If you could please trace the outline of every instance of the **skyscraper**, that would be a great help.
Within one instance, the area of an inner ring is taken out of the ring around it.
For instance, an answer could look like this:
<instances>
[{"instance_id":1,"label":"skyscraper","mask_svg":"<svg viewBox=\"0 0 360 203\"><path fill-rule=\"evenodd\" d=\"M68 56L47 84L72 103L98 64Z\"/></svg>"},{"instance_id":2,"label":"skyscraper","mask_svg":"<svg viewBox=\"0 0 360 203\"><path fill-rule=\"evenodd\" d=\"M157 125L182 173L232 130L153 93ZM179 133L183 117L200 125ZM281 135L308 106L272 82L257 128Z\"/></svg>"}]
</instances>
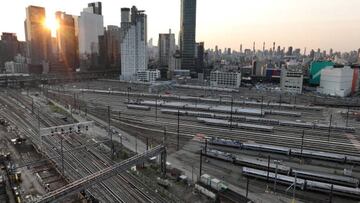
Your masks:
<instances>
[{"instance_id":1,"label":"skyscraper","mask_svg":"<svg viewBox=\"0 0 360 203\"><path fill-rule=\"evenodd\" d=\"M169 30L169 33L165 34L159 34L158 46L159 52L159 65L162 67L168 67L166 68L170 71L174 71L175 69L175 60L174 55L176 51L175 40L175 34L171 33L171 30Z\"/></svg>"},{"instance_id":2,"label":"skyscraper","mask_svg":"<svg viewBox=\"0 0 360 203\"><path fill-rule=\"evenodd\" d=\"M108 25L107 28L106 34L107 52L107 62L111 69L112 68L117 68L121 65L120 62L120 38L120 27L112 25Z\"/></svg>"},{"instance_id":3,"label":"skyscraper","mask_svg":"<svg viewBox=\"0 0 360 203\"><path fill-rule=\"evenodd\" d=\"M79 28L79 44L80 66L80 70L82 71L86 70L93 64L95 59L99 53L99 36L104 36L104 29L103 16L99 14L101 11L101 3L91 3L88 7L83 9L78 20ZM97 7L93 5L99 6Z\"/></svg>"},{"instance_id":4,"label":"skyscraper","mask_svg":"<svg viewBox=\"0 0 360 203\"><path fill-rule=\"evenodd\" d=\"M78 66L78 57L77 52L78 46L75 31L75 23L74 19L72 15L69 15L64 12L56 12L56 18L59 23L59 27L57 31L57 38L58 58L59 62L63 63L65 68L63 71L67 72L71 72L75 71Z\"/></svg>"},{"instance_id":5,"label":"skyscraper","mask_svg":"<svg viewBox=\"0 0 360 203\"><path fill-rule=\"evenodd\" d=\"M182 57L181 64L182 69L187 69L191 71L192 73L196 73L195 53L196 43L196 0L181 0L181 10L180 29L180 33L179 40L181 56Z\"/></svg>"},{"instance_id":6,"label":"skyscraper","mask_svg":"<svg viewBox=\"0 0 360 203\"><path fill-rule=\"evenodd\" d=\"M198 74L199 73L203 73L204 71L204 65L205 67L204 63L205 51L204 42L200 42L195 45L197 45L197 49L196 54L197 52L196 60L196 64ZM231 50L229 47L229 51L231 52Z\"/></svg>"},{"instance_id":7,"label":"skyscraper","mask_svg":"<svg viewBox=\"0 0 360 203\"><path fill-rule=\"evenodd\" d=\"M137 74L138 72L146 70L148 65L147 48L147 17L144 11L138 10L134 5L131 9L131 16L129 8L121 8L121 37L120 41L121 53L121 80L136 80Z\"/></svg>"},{"instance_id":8,"label":"skyscraper","mask_svg":"<svg viewBox=\"0 0 360 203\"><path fill-rule=\"evenodd\" d=\"M102 15L102 3L100 2L96 2L92 3L89 3L88 5L88 9L92 9L92 13L100 15Z\"/></svg>"},{"instance_id":9,"label":"skyscraper","mask_svg":"<svg viewBox=\"0 0 360 203\"><path fill-rule=\"evenodd\" d=\"M28 63L41 69L40 65L41 66L47 61L51 60L51 32L45 25L45 18L46 20L45 12L45 8L41 7L34 6L30 6L26 8L26 14L25 27L26 39L28 46L27 55L30 60ZM43 71L39 70L39 74Z\"/></svg>"},{"instance_id":10,"label":"skyscraper","mask_svg":"<svg viewBox=\"0 0 360 203\"><path fill-rule=\"evenodd\" d=\"M15 33L2 33L0 44L0 68L4 67L5 62L14 60L14 58L19 52L20 54L20 44Z\"/></svg>"}]
</instances>

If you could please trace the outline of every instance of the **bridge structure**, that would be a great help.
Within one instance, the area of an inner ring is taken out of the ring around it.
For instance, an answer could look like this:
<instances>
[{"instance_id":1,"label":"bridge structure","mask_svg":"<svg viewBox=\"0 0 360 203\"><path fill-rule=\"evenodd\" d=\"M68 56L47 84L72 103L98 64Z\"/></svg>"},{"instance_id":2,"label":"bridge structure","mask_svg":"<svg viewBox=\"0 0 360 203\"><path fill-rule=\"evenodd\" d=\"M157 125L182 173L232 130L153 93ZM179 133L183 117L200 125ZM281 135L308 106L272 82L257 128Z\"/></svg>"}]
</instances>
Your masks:
<instances>
[{"instance_id":1,"label":"bridge structure","mask_svg":"<svg viewBox=\"0 0 360 203\"><path fill-rule=\"evenodd\" d=\"M161 163L162 171L166 171L166 163L166 149L164 145L159 145L141 154L138 154L124 161L120 162L83 178L75 181L60 188L44 195L37 203L58 202L69 196L82 191L92 186L120 173L137 164L143 163L152 157L160 155L161 159Z\"/></svg>"}]
</instances>

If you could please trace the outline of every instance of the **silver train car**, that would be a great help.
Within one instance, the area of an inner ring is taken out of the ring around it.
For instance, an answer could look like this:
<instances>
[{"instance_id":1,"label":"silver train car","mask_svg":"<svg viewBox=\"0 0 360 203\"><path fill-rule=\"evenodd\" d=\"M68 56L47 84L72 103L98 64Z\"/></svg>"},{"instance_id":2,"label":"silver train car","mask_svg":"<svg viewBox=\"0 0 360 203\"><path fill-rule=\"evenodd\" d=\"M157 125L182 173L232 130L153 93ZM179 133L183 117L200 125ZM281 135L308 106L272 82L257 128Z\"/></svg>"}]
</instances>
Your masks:
<instances>
[{"instance_id":1,"label":"silver train car","mask_svg":"<svg viewBox=\"0 0 360 203\"><path fill-rule=\"evenodd\" d=\"M130 109L139 110L150 111L151 109L151 107L149 106L136 105L130 104L126 106L128 107L126 108Z\"/></svg>"},{"instance_id":2,"label":"silver train car","mask_svg":"<svg viewBox=\"0 0 360 203\"><path fill-rule=\"evenodd\" d=\"M226 162L230 162L237 165L245 166L263 170L268 171L275 172L277 167L278 174L282 174L295 176L296 173L298 178L303 178L309 180L320 181L325 183L341 185L342 186L353 187L355 188L359 186L359 179L352 177L330 174L323 173L310 171L296 169L280 164L276 165L276 164L271 162L269 166L267 160L261 159L256 159L244 157L239 157L230 153L228 153L213 149L208 149L204 155L209 157L218 159Z\"/></svg>"},{"instance_id":3,"label":"silver train car","mask_svg":"<svg viewBox=\"0 0 360 203\"><path fill-rule=\"evenodd\" d=\"M248 130L260 131L267 132L271 132L271 134L274 130L275 129L271 126L267 126L250 124L233 122L231 123L230 121L218 119L203 118L199 118L199 117L197 118L198 122L204 123L207 125L219 126L224 127L231 127Z\"/></svg>"},{"instance_id":4,"label":"silver train car","mask_svg":"<svg viewBox=\"0 0 360 203\"><path fill-rule=\"evenodd\" d=\"M296 148L292 148L277 146L261 144L251 143L242 143L238 141L222 139L222 146L235 147L236 145L240 149L259 151L280 154L290 156L303 157L335 162L342 163L357 165L360 165L360 157L348 155L340 154L325 152L310 150L305 149L301 151L301 149ZM208 144L218 145L217 138L209 138L213 141Z\"/></svg>"},{"instance_id":5,"label":"silver train car","mask_svg":"<svg viewBox=\"0 0 360 203\"><path fill-rule=\"evenodd\" d=\"M272 119L248 116L232 115L232 118L237 121L253 123L257 123L269 125L284 126L312 129L327 130L329 129L329 125L323 124L319 124L308 122L300 122L285 120ZM185 116L189 116L206 118L223 119L230 119L231 116L229 114L215 113L206 112L192 111L179 110L179 114ZM331 128L333 130L342 131L346 132L351 133L355 132L356 129L353 127L340 126L336 125L332 125ZM161 112L167 114L177 114L178 110L166 109L161 109Z\"/></svg>"},{"instance_id":6,"label":"silver train car","mask_svg":"<svg viewBox=\"0 0 360 203\"><path fill-rule=\"evenodd\" d=\"M296 186L302 189L303 190L307 190L320 192L329 193L331 192L331 186L333 186L332 193L341 196L349 197L357 199L360 199L360 188L356 187L356 188L338 185L316 181L308 180L301 178L296 178ZM268 172L267 171L259 170L251 168L243 167L242 170L243 175L262 179L266 180ZM291 176L288 176L279 174L276 176L274 172L269 172L269 179L273 181L275 180L275 176L278 182L287 185L291 185L295 182L295 178Z\"/></svg>"},{"instance_id":7,"label":"silver train car","mask_svg":"<svg viewBox=\"0 0 360 203\"><path fill-rule=\"evenodd\" d=\"M291 173L294 177L296 173L297 175L297 177L302 178L309 180L321 181L322 182L340 185L343 186L347 186L357 188L359 185L359 179L351 177L338 175L321 173L310 171L299 170L293 169L291 172Z\"/></svg>"}]
</instances>

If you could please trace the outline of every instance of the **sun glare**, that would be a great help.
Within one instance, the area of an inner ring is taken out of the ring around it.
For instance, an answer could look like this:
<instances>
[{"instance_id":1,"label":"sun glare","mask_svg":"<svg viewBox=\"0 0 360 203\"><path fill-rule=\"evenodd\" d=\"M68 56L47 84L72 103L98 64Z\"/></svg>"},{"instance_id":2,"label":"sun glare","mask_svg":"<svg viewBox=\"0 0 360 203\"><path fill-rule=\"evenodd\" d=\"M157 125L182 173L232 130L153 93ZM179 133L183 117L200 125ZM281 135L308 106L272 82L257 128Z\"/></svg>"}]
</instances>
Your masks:
<instances>
[{"instance_id":1,"label":"sun glare","mask_svg":"<svg viewBox=\"0 0 360 203\"><path fill-rule=\"evenodd\" d=\"M47 18L45 22L46 27L51 30L52 35L55 35L57 30L58 30L59 26L59 22L54 18Z\"/></svg>"}]
</instances>

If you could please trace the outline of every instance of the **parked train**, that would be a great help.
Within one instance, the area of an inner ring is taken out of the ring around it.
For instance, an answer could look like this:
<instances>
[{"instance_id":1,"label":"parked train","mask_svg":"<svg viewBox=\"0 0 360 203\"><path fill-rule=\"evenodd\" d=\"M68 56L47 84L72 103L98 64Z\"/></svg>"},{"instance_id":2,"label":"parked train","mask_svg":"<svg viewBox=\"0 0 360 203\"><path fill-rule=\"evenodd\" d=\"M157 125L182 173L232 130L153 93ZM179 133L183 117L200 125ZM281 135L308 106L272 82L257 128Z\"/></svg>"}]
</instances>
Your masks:
<instances>
[{"instance_id":1,"label":"parked train","mask_svg":"<svg viewBox=\"0 0 360 203\"><path fill-rule=\"evenodd\" d=\"M272 133L274 130L275 129L271 126L267 126L250 124L242 123L232 122L225 120L214 119L202 118L197 118L198 122L204 123L207 125L213 125L225 127L232 127L242 129L257 131L270 132Z\"/></svg>"},{"instance_id":2,"label":"parked train","mask_svg":"<svg viewBox=\"0 0 360 203\"><path fill-rule=\"evenodd\" d=\"M319 192L330 193L332 189L332 193L340 196L344 196L353 198L360 199L360 188L356 187L357 188L343 186L339 185L326 183L317 181L309 180L301 178L297 178L290 176L278 174L276 175L275 173L256 169L245 167L242 168L242 173L247 176L258 178L266 180L268 176L271 181L278 180L276 181L285 185L290 185L294 184L296 179L296 187L300 188L303 190L307 190Z\"/></svg>"},{"instance_id":3,"label":"parked train","mask_svg":"<svg viewBox=\"0 0 360 203\"><path fill-rule=\"evenodd\" d=\"M281 120L265 118L258 117L244 116L236 115L232 115L233 120L243 122L255 123L259 123L269 125L273 125L286 126L304 128L312 129L327 130L329 129L329 125L324 124L320 124L308 122L297 122L285 120ZM192 111L179 110L167 109L161 109L161 112L165 114L170 114L177 115L178 113L183 116L189 116L206 118L225 119L229 119L232 117L228 114L223 114L206 112ZM332 130L336 130L348 132L350 133L355 132L355 128L353 127L340 126L336 125L332 125L331 128Z\"/></svg>"},{"instance_id":4,"label":"parked train","mask_svg":"<svg viewBox=\"0 0 360 203\"><path fill-rule=\"evenodd\" d=\"M236 156L230 153L224 152L218 150L212 149L207 149L203 156L205 156L213 158L232 163L238 165L264 170L268 170L272 172L276 172L276 170L279 174L290 175L295 176L295 174L300 178L308 179L309 180L320 181L328 183L340 185L350 187L355 187L353 188L359 187L359 179L352 177L330 174L316 172L296 169L286 166L282 164L277 164L270 162L270 164L265 160L249 158L241 157Z\"/></svg>"},{"instance_id":5,"label":"parked train","mask_svg":"<svg viewBox=\"0 0 360 203\"><path fill-rule=\"evenodd\" d=\"M270 145L258 144L246 143L242 143L238 141L230 140L216 138L212 138L207 142L212 145L216 145L239 148L240 149L260 151L280 154L290 156L302 157L311 158L322 160L331 161L342 163L360 165L360 156L355 156L340 154L324 152L318 151L294 148L283 147Z\"/></svg>"},{"instance_id":6,"label":"parked train","mask_svg":"<svg viewBox=\"0 0 360 203\"><path fill-rule=\"evenodd\" d=\"M139 110L150 111L151 109L151 107L149 106L136 105L130 104L126 106L128 107L126 108L131 109Z\"/></svg>"},{"instance_id":7,"label":"parked train","mask_svg":"<svg viewBox=\"0 0 360 203\"><path fill-rule=\"evenodd\" d=\"M164 99L172 99L188 101L207 102L217 103L219 102L230 103L229 99L224 101L220 99L208 98L189 96L183 96L168 94L155 94L143 93L123 91L102 90L86 89L78 89L82 92L89 92L105 94L115 94L135 96ZM260 106L271 108L278 108L280 105L282 108L293 109L306 110L319 111L323 110L323 107L314 106L300 105L289 104L281 103L263 102L247 100L234 100L233 103L239 105ZM226 89L224 89L220 91L226 91Z\"/></svg>"}]
</instances>

